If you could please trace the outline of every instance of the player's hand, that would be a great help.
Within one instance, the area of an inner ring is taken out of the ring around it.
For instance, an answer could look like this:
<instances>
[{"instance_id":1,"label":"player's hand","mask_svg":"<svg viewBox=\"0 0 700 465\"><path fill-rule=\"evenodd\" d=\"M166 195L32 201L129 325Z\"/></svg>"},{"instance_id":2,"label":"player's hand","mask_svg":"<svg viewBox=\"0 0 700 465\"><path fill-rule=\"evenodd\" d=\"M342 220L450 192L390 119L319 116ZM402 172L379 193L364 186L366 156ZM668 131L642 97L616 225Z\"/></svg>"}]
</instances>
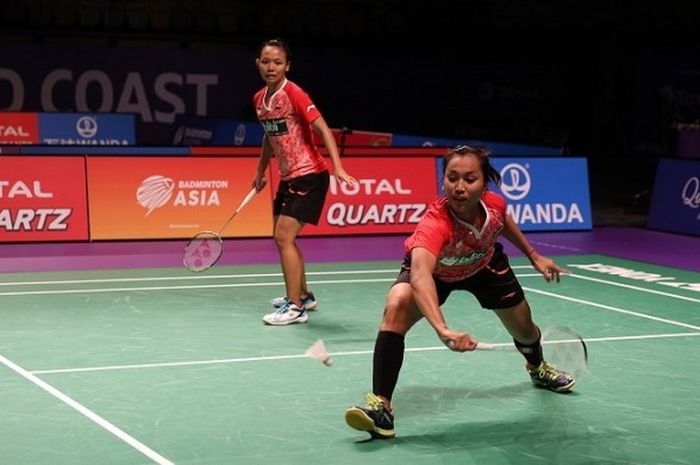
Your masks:
<instances>
[{"instance_id":1,"label":"player's hand","mask_svg":"<svg viewBox=\"0 0 700 465\"><path fill-rule=\"evenodd\" d=\"M535 253L530 257L533 265L537 271L541 273L546 281L549 282L555 281L560 283L560 274L568 274L567 270L557 265L554 261L547 257L542 256L536 253Z\"/></svg>"},{"instance_id":2,"label":"player's hand","mask_svg":"<svg viewBox=\"0 0 700 465\"><path fill-rule=\"evenodd\" d=\"M357 182L355 178L350 175L341 168L342 169L336 169L334 175L337 181L351 185L349 186L354 186Z\"/></svg>"},{"instance_id":3,"label":"player's hand","mask_svg":"<svg viewBox=\"0 0 700 465\"><path fill-rule=\"evenodd\" d=\"M468 333L461 333L453 330L445 329L439 336L443 342L450 350L458 352L472 351L476 349L477 345L477 341L472 338Z\"/></svg>"},{"instance_id":4,"label":"player's hand","mask_svg":"<svg viewBox=\"0 0 700 465\"><path fill-rule=\"evenodd\" d=\"M256 192L261 192L259 191L263 190L267 183L267 181L264 175L256 175L256 176L253 181L252 186L252 187L256 189Z\"/></svg>"}]
</instances>

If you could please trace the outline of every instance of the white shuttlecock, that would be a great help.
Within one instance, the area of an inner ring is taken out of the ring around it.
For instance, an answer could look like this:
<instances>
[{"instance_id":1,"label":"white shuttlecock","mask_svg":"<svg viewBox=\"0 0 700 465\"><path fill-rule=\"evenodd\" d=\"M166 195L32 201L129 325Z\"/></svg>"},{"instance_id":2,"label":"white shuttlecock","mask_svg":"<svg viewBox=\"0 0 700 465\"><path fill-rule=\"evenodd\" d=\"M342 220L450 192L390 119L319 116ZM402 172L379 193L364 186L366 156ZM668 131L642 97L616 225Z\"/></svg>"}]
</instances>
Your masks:
<instances>
[{"instance_id":1,"label":"white shuttlecock","mask_svg":"<svg viewBox=\"0 0 700 465\"><path fill-rule=\"evenodd\" d=\"M324 344L323 340L320 339L316 341L306 350L305 355L311 358L321 361L324 365L328 366L332 366L332 360Z\"/></svg>"}]
</instances>

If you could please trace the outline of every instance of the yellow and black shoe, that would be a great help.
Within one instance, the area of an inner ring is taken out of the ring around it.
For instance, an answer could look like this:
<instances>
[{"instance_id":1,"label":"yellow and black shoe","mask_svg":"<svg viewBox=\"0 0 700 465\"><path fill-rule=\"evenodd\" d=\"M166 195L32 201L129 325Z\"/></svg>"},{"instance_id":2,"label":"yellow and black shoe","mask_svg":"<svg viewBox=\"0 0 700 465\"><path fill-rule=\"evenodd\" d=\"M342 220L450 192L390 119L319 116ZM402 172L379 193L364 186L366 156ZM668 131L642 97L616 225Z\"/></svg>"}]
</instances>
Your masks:
<instances>
[{"instance_id":1,"label":"yellow and black shoe","mask_svg":"<svg viewBox=\"0 0 700 465\"><path fill-rule=\"evenodd\" d=\"M373 438L380 439L386 439L395 437L394 424L394 416L385 406L384 402L379 397L372 393L366 394L366 407L357 406L351 407L346 410L345 419L347 424L354 429L362 431L367 431Z\"/></svg>"},{"instance_id":2,"label":"yellow and black shoe","mask_svg":"<svg viewBox=\"0 0 700 465\"><path fill-rule=\"evenodd\" d=\"M575 383L575 378L568 373L557 369L555 366L543 361L538 367L528 367L527 370L533 383L537 386L556 392L569 392Z\"/></svg>"}]
</instances>

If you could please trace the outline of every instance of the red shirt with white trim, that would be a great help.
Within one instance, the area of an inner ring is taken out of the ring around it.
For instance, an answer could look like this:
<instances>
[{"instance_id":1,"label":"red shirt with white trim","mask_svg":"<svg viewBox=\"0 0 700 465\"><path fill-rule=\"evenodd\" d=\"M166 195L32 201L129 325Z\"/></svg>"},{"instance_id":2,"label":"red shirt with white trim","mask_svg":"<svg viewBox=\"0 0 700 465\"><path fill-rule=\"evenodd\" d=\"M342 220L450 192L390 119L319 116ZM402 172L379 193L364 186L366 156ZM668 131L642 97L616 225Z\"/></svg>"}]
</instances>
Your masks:
<instances>
[{"instance_id":1,"label":"red shirt with white trim","mask_svg":"<svg viewBox=\"0 0 700 465\"><path fill-rule=\"evenodd\" d=\"M458 218L447 205L447 198L443 196L432 203L412 234L404 243L407 254L415 247L424 247L438 258L433 275L444 282L456 282L470 277L485 267L493 255L496 241L503 228L506 216L506 201L499 195L488 190L479 200L487 218L479 231L472 225Z\"/></svg>"},{"instance_id":2,"label":"red shirt with white trim","mask_svg":"<svg viewBox=\"0 0 700 465\"><path fill-rule=\"evenodd\" d=\"M261 123L278 163L282 179L286 180L313 173L318 173L328 170L327 163L313 142L311 123L322 115L309 97L301 88L292 82L285 79L280 88L267 99L268 88L264 87L254 95L254 104L258 118Z\"/></svg>"}]
</instances>

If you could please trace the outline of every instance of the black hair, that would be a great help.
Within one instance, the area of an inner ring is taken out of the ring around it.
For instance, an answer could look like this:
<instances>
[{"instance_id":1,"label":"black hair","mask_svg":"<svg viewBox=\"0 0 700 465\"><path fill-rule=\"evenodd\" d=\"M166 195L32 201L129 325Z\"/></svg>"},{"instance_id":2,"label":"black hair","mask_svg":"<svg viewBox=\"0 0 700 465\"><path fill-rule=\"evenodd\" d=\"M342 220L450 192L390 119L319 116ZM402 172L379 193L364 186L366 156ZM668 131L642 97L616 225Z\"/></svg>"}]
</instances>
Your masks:
<instances>
[{"instance_id":1,"label":"black hair","mask_svg":"<svg viewBox=\"0 0 700 465\"><path fill-rule=\"evenodd\" d=\"M278 38L267 40L260 45L258 51L258 58L260 57L262 52L263 48L267 46L278 47L282 49L285 53L287 62L291 62L291 51L288 45L282 40Z\"/></svg>"},{"instance_id":2,"label":"black hair","mask_svg":"<svg viewBox=\"0 0 700 465\"><path fill-rule=\"evenodd\" d=\"M489 157L490 153L485 147L476 147L465 145L458 145L448 150L446 154L443 157L443 172L446 172L447 166L450 160L456 156L475 155L479 160L482 173L486 182L490 181L499 186L501 182L501 174L491 165Z\"/></svg>"}]
</instances>

